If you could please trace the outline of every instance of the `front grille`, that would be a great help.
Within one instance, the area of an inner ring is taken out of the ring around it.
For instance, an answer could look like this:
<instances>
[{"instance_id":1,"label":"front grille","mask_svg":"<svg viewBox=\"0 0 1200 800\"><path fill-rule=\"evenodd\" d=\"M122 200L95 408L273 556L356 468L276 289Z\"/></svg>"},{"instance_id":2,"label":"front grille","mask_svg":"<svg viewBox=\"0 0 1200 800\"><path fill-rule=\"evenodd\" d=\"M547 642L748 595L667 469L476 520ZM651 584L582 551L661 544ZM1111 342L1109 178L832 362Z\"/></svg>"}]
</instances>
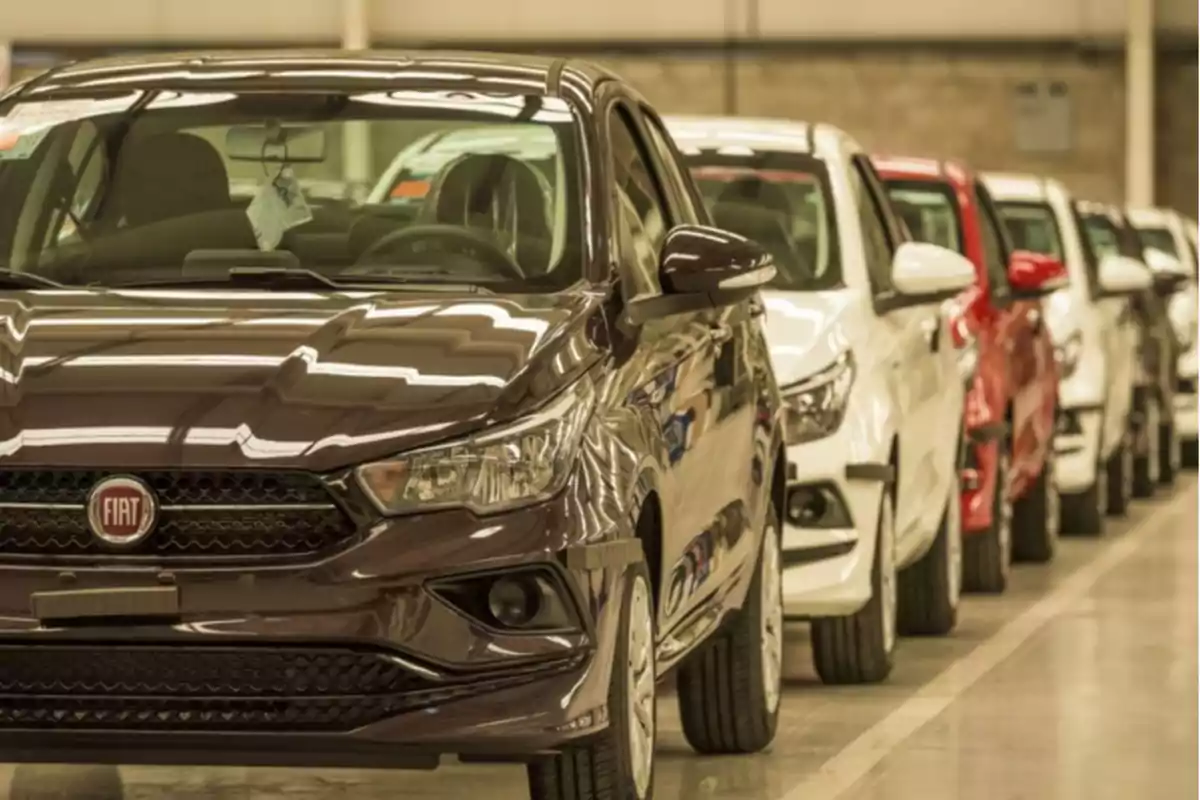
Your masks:
<instances>
[{"instance_id":1,"label":"front grille","mask_svg":"<svg viewBox=\"0 0 1200 800\"><path fill-rule=\"evenodd\" d=\"M121 558L186 559L229 559L271 556L305 556L327 551L346 543L354 533L354 524L334 502L319 478L305 473L245 471L151 471L134 474L153 489L161 508L157 525L150 535L132 551L121 553ZM115 473L95 470L0 470L0 556L32 557L95 558L113 554L88 529L85 504L94 484Z\"/></svg>"},{"instance_id":2,"label":"front grille","mask_svg":"<svg viewBox=\"0 0 1200 800\"><path fill-rule=\"evenodd\" d=\"M532 672L471 680L433 678L388 652L344 647L228 647L140 645L0 645L0 729L149 730L188 732L245 731L347 731L408 711L531 680Z\"/></svg>"}]
</instances>

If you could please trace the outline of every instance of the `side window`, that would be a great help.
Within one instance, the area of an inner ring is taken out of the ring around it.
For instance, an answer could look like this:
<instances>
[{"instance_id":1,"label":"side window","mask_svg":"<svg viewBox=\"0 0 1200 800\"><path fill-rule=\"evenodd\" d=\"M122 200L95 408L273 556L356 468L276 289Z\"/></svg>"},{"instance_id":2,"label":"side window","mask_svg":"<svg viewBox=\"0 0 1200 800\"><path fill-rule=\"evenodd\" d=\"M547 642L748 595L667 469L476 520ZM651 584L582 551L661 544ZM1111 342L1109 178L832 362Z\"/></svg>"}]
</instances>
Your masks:
<instances>
[{"instance_id":1,"label":"side window","mask_svg":"<svg viewBox=\"0 0 1200 800\"><path fill-rule=\"evenodd\" d=\"M642 118L649 135L651 145L664 169L671 184L676 190L672 193L682 212L680 221L703 219L703 205L700 201L689 176L680 163L679 158L661 122L650 109L642 107Z\"/></svg>"},{"instance_id":2,"label":"side window","mask_svg":"<svg viewBox=\"0 0 1200 800\"><path fill-rule=\"evenodd\" d=\"M886 224L882 215L880 206L874 197L860 164L856 161L851 170L850 182L855 200L862 234L865 258L872 290L876 294L889 293L894 290L891 280L893 250Z\"/></svg>"},{"instance_id":3,"label":"side window","mask_svg":"<svg viewBox=\"0 0 1200 800\"><path fill-rule=\"evenodd\" d=\"M975 198L978 213L985 266L988 277L989 290L994 301L1004 302L1011 298L1011 289L1007 274L1008 250L1001 227L989 198L982 186L976 183Z\"/></svg>"},{"instance_id":4,"label":"side window","mask_svg":"<svg viewBox=\"0 0 1200 800\"><path fill-rule=\"evenodd\" d=\"M619 106L610 113L609 130L614 182L614 202L623 280L631 282L629 298L662 293L657 274L660 251L670 225L670 213L639 137L627 110Z\"/></svg>"}]
</instances>

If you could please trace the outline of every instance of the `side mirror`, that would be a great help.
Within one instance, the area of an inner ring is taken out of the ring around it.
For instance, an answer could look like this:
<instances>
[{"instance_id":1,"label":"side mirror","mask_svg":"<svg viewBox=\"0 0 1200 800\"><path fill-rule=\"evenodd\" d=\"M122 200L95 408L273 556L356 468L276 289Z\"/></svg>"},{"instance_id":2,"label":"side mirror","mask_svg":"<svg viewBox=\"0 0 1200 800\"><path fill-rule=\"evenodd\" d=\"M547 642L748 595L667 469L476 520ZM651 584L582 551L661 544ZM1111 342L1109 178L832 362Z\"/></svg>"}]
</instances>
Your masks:
<instances>
[{"instance_id":1,"label":"side mirror","mask_svg":"<svg viewBox=\"0 0 1200 800\"><path fill-rule=\"evenodd\" d=\"M740 235L716 228L696 225L679 225L669 231L661 249L659 263L659 276L663 294L631 301L628 309L631 320L638 323L655 318L707 308L731 305L753 296L775 277L776 271L772 256L756 243Z\"/></svg>"},{"instance_id":2,"label":"side mirror","mask_svg":"<svg viewBox=\"0 0 1200 800\"><path fill-rule=\"evenodd\" d=\"M1009 283L1015 295L1024 298L1036 298L1044 296L1068 285L1068 275L1065 265L1059 260L1047 255L1018 249L1010 257L1007 273Z\"/></svg>"},{"instance_id":3,"label":"side mirror","mask_svg":"<svg viewBox=\"0 0 1200 800\"><path fill-rule=\"evenodd\" d=\"M1154 248L1145 248L1144 253L1144 261L1151 271L1156 292L1163 296L1171 295L1189 281L1192 277L1188 269L1181 260L1161 250Z\"/></svg>"},{"instance_id":4,"label":"side mirror","mask_svg":"<svg viewBox=\"0 0 1200 800\"><path fill-rule=\"evenodd\" d=\"M1109 296L1118 296L1135 294L1153 287L1153 278L1149 268L1135 259L1119 255L1111 254L1102 258L1099 265L1098 282L1102 294Z\"/></svg>"},{"instance_id":5,"label":"side mirror","mask_svg":"<svg viewBox=\"0 0 1200 800\"><path fill-rule=\"evenodd\" d=\"M901 295L919 301L928 301L946 299L974 284L977 278L975 268L971 261L951 250L932 244L916 242L905 242L897 249L892 266L892 285Z\"/></svg>"}]
</instances>

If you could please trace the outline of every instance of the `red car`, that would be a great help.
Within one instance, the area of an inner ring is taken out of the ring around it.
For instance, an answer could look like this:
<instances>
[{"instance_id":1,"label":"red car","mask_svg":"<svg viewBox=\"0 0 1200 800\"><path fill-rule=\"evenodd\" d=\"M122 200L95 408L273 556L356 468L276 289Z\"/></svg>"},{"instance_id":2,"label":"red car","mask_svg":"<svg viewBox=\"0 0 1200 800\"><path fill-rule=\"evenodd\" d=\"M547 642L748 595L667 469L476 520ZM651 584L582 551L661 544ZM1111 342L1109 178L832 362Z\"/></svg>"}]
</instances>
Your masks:
<instances>
[{"instance_id":1,"label":"red car","mask_svg":"<svg viewBox=\"0 0 1200 800\"><path fill-rule=\"evenodd\" d=\"M1059 523L1058 500L1051 469L1057 400L1058 374L1054 346L1042 317L1041 297L1066 284L1065 265L1039 254L1013 250L984 185L968 169L951 162L920 159L878 157L874 160L894 206L915 239L935 243L962 253L976 265L978 282L958 298L959 321L956 327L963 340L973 340L975 362L965 401L966 444L962 477L963 577L965 590L995 592L1004 590L1012 560L1047 561L1053 556Z\"/></svg>"}]
</instances>

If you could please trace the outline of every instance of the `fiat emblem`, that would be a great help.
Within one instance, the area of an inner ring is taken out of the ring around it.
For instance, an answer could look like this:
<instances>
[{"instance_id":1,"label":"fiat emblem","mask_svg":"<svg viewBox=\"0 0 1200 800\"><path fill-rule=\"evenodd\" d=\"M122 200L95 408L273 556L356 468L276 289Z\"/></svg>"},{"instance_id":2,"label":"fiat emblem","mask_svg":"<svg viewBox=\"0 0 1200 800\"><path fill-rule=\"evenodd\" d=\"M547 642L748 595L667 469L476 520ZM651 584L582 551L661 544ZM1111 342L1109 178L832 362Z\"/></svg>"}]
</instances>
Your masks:
<instances>
[{"instance_id":1,"label":"fiat emblem","mask_svg":"<svg viewBox=\"0 0 1200 800\"><path fill-rule=\"evenodd\" d=\"M87 516L90 529L97 538L109 545L116 547L129 547L137 544L146 538L152 530L157 519L158 505L155 496L145 483L134 477L118 476L102 480L95 485L89 495L87 503Z\"/></svg>"}]
</instances>

